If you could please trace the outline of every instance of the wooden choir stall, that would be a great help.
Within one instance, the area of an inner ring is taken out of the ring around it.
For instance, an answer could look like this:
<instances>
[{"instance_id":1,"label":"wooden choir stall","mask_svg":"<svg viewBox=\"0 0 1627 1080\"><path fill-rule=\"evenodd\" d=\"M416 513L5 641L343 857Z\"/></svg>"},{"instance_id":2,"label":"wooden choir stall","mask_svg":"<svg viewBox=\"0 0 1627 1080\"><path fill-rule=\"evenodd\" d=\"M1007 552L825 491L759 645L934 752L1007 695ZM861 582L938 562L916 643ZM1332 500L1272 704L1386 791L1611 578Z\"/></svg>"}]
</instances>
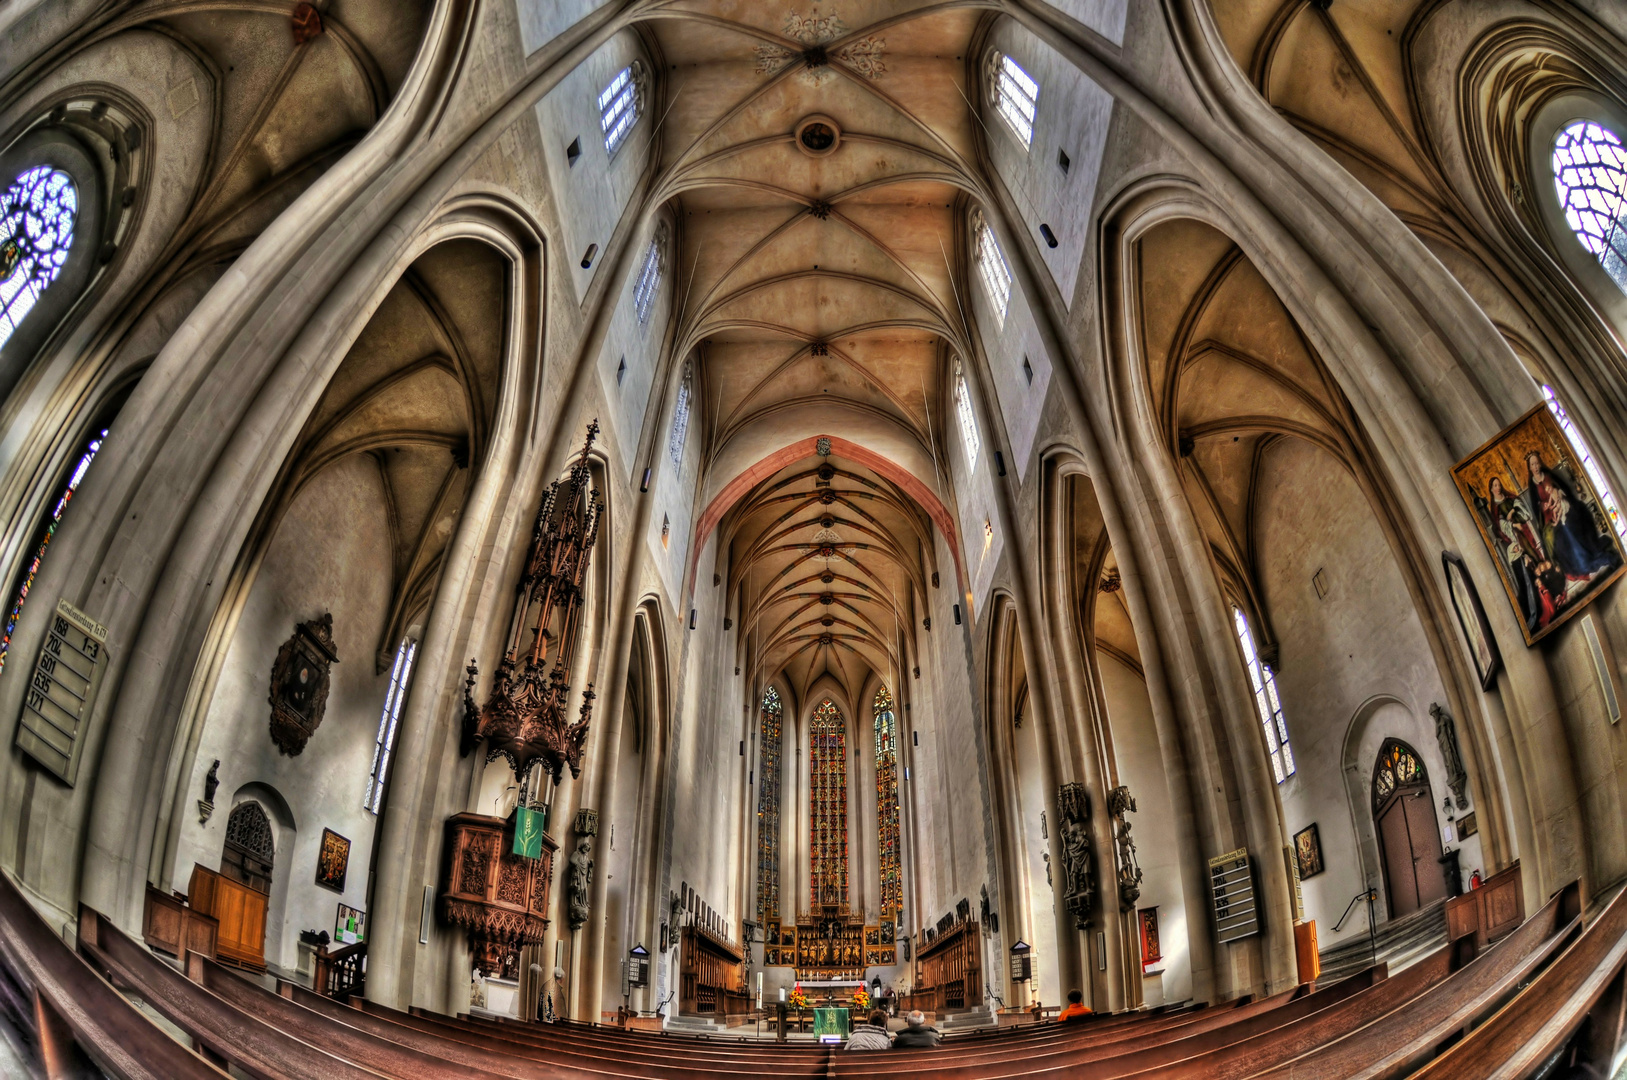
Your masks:
<instances>
[{"instance_id":1,"label":"wooden choir stall","mask_svg":"<svg viewBox=\"0 0 1627 1080\"><path fill-rule=\"evenodd\" d=\"M691 925L683 928L681 942L682 952L680 1010L684 1013L731 1017L744 1015L751 1011L751 999L745 985L744 970L744 953L740 947L721 938L703 926Z\"/></svg>"},{"instance_id":2,"label":"wooden choir stall","mask_svg":"<svg viewBox=\"0 0 1627 1080\"><path fill-rule=\"evenodd\" d=\"M917 976L914 990L904 998L904 1008L938 1013L978 1006L982 1000L982 986L980 976L980 940L977 921L965 919L946 929L921 948L917 956Z\"/></svg>"}]
</instances>

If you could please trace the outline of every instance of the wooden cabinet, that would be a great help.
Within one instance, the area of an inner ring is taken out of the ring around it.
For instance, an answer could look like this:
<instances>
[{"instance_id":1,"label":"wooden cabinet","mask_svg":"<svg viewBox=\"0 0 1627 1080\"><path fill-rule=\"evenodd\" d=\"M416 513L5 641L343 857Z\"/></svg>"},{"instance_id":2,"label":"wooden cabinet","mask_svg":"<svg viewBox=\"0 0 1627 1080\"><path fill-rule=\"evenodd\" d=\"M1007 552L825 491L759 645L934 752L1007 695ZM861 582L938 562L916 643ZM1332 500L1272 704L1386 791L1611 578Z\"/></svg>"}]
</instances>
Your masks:
<instances>
[{"instance_id":1,"label":"wooden cabinet","mask_svg":"<svg viewBox=\"0 0 1627 1080\"><path fill-rule=\"evenodd\" d=\"M918 955L918 975L915 989L907 998L906 1007L938 1012L975 1007L983 1002L979 959L980 941L977 921L964 920L946 930L921 949Z\"/></svg>"},{"instance_id":2,"label":"wooden cabinet","mask_svg":"<svg viewBox=\"0 0 1627 1080\"><path fill-rule=\"evenodd\" d=\"M188 890L188 900L193 910L213 918L218 926L216 947L218 961L257 971L265 970L264 945L268 904L267 895L195 863Z\"/></svg>"}]
</instances>

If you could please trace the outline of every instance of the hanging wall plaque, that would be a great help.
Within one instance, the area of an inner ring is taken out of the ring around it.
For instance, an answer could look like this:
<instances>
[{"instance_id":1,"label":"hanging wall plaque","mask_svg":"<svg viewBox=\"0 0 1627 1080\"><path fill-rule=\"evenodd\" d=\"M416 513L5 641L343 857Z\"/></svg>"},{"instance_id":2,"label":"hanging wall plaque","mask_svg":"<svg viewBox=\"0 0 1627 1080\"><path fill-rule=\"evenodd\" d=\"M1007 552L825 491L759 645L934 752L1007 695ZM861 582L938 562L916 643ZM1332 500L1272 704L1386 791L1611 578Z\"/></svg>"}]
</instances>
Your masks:
<instances>
[{"instance_id":1,"label":"hanging wall plaque","mask_svg":"<svg viewBox=\"0 0 1627 1080\"><path fill-rule=\"evenodd\" d=\"M332 615L326 612L321 618L299 624L294 634L282 645L272 669L269 700L271 705L270 734L280 751L289 756L298 756L322 720L329 691L330 666L338 661L332 634Z\"/></svg>"}]
</instances>

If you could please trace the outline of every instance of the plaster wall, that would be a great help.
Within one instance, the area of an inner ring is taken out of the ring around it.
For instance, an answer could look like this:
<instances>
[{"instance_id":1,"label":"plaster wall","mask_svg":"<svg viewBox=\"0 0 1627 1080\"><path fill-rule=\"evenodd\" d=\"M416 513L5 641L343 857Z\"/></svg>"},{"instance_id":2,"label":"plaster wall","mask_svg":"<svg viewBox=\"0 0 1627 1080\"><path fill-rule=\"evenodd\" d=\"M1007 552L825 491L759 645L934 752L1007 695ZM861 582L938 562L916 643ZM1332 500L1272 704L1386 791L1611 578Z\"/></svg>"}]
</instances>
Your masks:
<instances>
[{"instance_id":1,"label":"plaster wall","mask_svg":"<svg viewBox=\"0 0 1627 1080\"><path fill-rule=\"evenodd\" d=\"M231 801L258 798L277 827L275 871L266 942L267 962L292 970L297 964L298 931L327 929L331 936L339 902L366 911L369 857L377 819L362 806L390 673L376 674L372 656L384 625L390 593L390 545L384 493L376 466L365 456L351 456L320 472L294 500L276 530L239 617L208 712L187 790L200 793L212 761L220 760L217 812L202 826L194 815L183 818L174 875L165 886L185 892L194 863L218 870ZM339 663L333 666L324 719L299 757L286 757L270 739L267 695L271 669L279 648L300 622L332 611ZM341 893L315 884L317 855L324 827L352 841L345 887ZM292 819L285 818L267 792L279 795Z\"/></svg>"},{"instance_id":2,"label":"plaster wall","mask_svg":"<svg viewBox=\"0 0 1627 1080\"><path fill-rule=\"evenodd\" d=\"M1192 998L1192 977L1176 822L1169 812L1169 785L1145 683L1141 676L1115 658L1099 652L1097 656L1102 692L1106 703L1119 782L1127 785L1138 802L1138 811L1128 817L1144 877L1136 908L1157 908L1163 962L1157 965L1158 974L1142 976L1144 1000L1150 1005L1178 1002ZM1139 941L1139 926L1134 927Z\"/></svg>"},{"instance_id":3,"label":"plaster wall","mask_svg":"<svg viewBox=\"0 0 1627 1080\"><path fill-rule=\"evenodd\" d=\"M1353 918L1339 934L1332 929L1351 897L1371 884L1383 890L1368 794L1373 767L1384 736L1400 738L1419 752L1430 775L1438 824L1444 826L1445 773L1428 707L1447 700L1428 641L1390 547L1355 479L1327 453L1299 440L1284 440L1268 450L1257 483L1258 558L1264 601L1281 654L1276 676L1298 771L1279 787L1287 844L1293 834L1314 822L1318 825L1326 871L1302 882L1306 918L1316 920L1323 949L1367 932L1364 921ZM1477 836L1467 843L1462 858L1466 874L1481 862ZM1327 596L1319 598L1312 579L1319 569L1325 574Z\"/></svg>"},{"instance_id":4,"label":"plaster wall","mask_svg":"<svg viewBox=\"0 0 1627 1080\"><path fill-rule=\"evenodd\" d=\"M516 0L516 9L523 51L528 56L551 41L562 32L603 5L606 0Z\"/></svg>"},{"instance_id":5,"label":"plaster wall","mask_svg":"<svg viewBox=\"0 0 1627 1080\"><path fill-rule=\"evenodd\" d=\"M660 256L662 263L661 277L647 319L640 323L634 300L634 291L656 230L652 230L635 241L636 260L627 276L599 357L598 372L609 415L603 425L620 451L619 456L629 470L637 471L637 453L670 310L673 241L668 235Z\"/></svg>"}]
</instances>

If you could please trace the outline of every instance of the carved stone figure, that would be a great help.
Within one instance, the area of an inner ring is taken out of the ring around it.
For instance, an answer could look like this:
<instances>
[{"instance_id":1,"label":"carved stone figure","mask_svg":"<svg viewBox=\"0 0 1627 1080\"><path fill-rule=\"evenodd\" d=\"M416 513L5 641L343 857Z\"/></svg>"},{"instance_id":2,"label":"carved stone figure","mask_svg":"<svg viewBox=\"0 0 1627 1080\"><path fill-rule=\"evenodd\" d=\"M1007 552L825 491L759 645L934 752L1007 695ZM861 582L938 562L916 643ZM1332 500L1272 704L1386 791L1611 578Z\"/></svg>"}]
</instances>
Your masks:
<instances>
[{"instance_id":1,"label":"carved stone figure","mask_svg":"<svg viewBox=\"0 0 1627 1080\"><path fill-rule=\"evenodd\" d=\"M1466 793L1467 776L1458 742L1453 717L1438 703L1431 703L1430 713L1436 724L1436 737L1446 769L1446 779L1459 810L1465 810L1469 805Z\"/></svg>"},{"instance_id":2,"label":"carved stone figure","mask_svg":"<svg viewBox=\"0 0 1627 1080\"><path fill-rule=\"evenodd\" d=\"M1131 837L1131 828L1125 815L1137 811L1136 802L1126 786L1120 785L1110 792L1108 798L1110 815L1113 819L1115 843L1118 858L1117 885L1122 912L1133 910L1139 895L1143 874L1138 865L1134 841Z\"/></svg>"},{"instance_id":3,"label":"carved stone figure","mask_svg":"<svg viewBox=\"0 0 1627 1080\"><path fill-rule=\"evenodd\" d=\"M575 850L568 860L570 868L568 900L569 906L569 926L572 931L578 930L587 922L589 915L591 881L594 865L591 853L591 836L579 836Z\"/></svg>"},{"instance_id":4,"label":"carved stone figure","mask_svg":"<svg viewBox=\"0 0 1627 1080\"><path fill-rule=\"evenodd\" d=\"M1073 914L1078 929L1090 928L1095 886L1087 823L1088 815L1088 798L1081 783L1074 782L1062 785L1058 792L1058 807L1061 820L1061 839L1066 908Z\"/></svg>"}]
</instances>

